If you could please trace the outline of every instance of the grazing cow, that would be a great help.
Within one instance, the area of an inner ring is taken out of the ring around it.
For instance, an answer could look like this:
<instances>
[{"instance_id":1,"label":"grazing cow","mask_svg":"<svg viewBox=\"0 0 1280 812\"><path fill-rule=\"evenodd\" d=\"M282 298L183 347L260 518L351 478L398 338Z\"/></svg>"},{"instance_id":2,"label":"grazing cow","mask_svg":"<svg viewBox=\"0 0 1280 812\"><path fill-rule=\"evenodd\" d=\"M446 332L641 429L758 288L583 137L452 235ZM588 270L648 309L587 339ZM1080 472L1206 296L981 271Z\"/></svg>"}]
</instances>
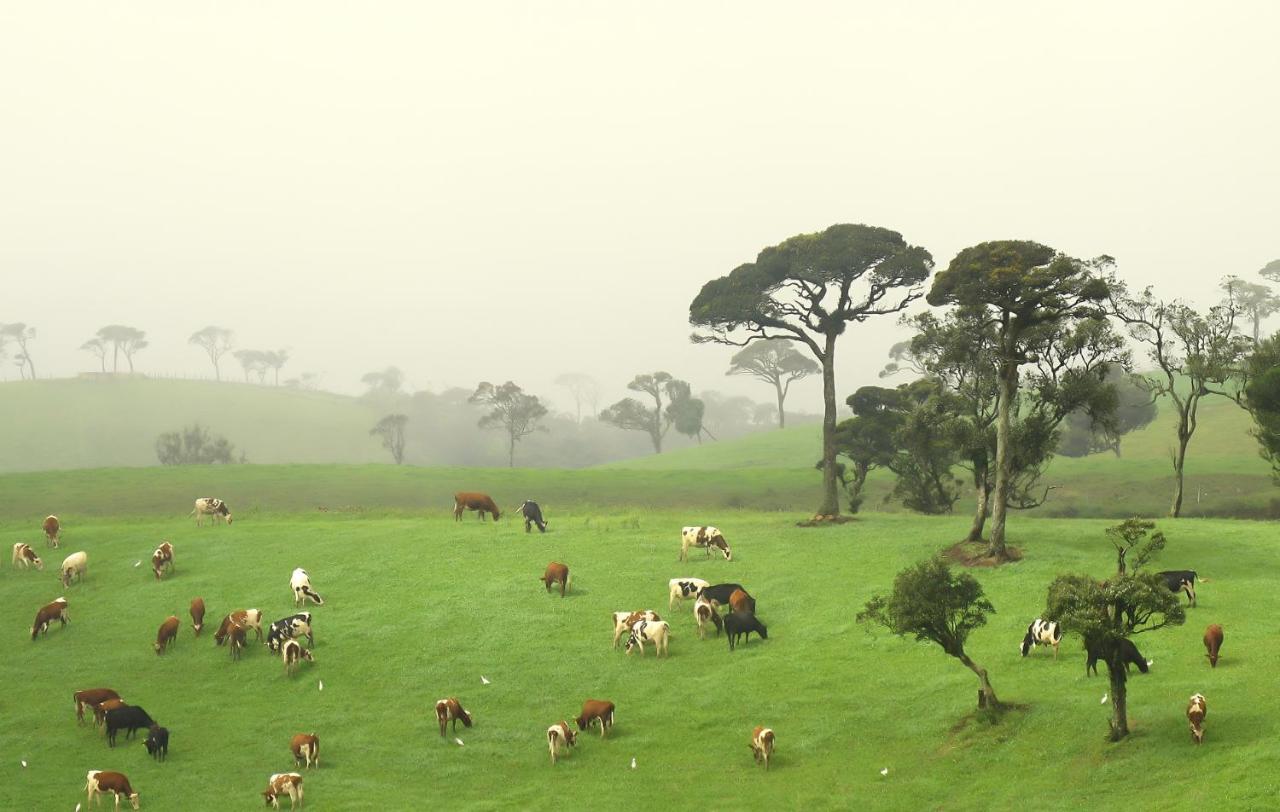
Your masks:
<instances>
[{"instance_id":1,"label":"grazing cow","mask_svg":"<svg viewBox=\"0 0 1280 812\"><path fill-rule=\"evenodd\" d=\"M563 720L547 728L547 739L550 751L551 764L555 765L559 751L563 749L567 753L569 747L576 746L576 733L571 730L567 722Z\"/></svg>"},{"instance_id":2,"label":"grazing cow","mask_svg":"<svg viewBox=\"0 0 1280 812\"><path fill-rule=\"evenodd\" d=\"M69 586L72 580L81 580L87 569L87 553L83 551L79 551L68 556L62 564L60 571L60 580L64 586Z\"/></svg>"},{"instance_id":3,"label":"grazing cow","mask_svg":"<svg viewBox=\"0 0 1280 812\"><path fill-rule=\"evenodd\" d=\"M214 636L215 644L221 646L229 634L232 626L238 625L255 629L258 641L262 640L261 624L262 620L261 610L255 609L242 610L235 611L224 617Z\"/></svg>"},{"instance_id":4,"label":"grazing cow","mask_svg":"<svg viewBox=\"0 0 1280 812\"><path fill-rule=\"evenodd\" d=\"M320 595L313 590L307 572L301 568L296 568L293 572L291 578L291 585L295 598L295 606L302 605L308 600L318 605L323 605L324 601Z\"/></svg>"},{"instance_id":5,"label":"grazing cow","mask_svg":"<svg viewBox=\"0 0 1280 812\"><path fill-rule=\"evenodd\" d=\"M1141 673L1148 673L1149 666L1146 660L1138 650L1133 642L1126 638L1121 638L1117 642L1121 660L1125 666L1126 674L1131 666L1136 665ZM1097 675L1097 661L1102 658L1105 662L1105 655L1099 649L1086 648L1087 655L1086 670L1086 677L1091 673Z\"/></svg>"},{"instance_id":6,"label":"grazing cow","mask_svg":"<svg viewBox=\"0 0 1280 812\"><path fill-rule=\"evenodd\" d=\"M1024 638L1019 647L1020 652L1023 657L1027 657L1035 645L1052 646L1055 660L1057 658L1062 637L1062 630L1060 624L1056 621L1047 621L1037 617L1027 628Z\"/></svg>"},{"instance_id":7,"label":"grazing cow","mask_svg":"<svg viewBox=\"0 0 1280 812\"><path fill-rule=\"evenodd\" d=\"M748 612L754 614L756 611L756 600L744 590L739 588L730 595L729 604L733 611L739 611Z\"/></svg>"},{"instance_id":8,"label":"grazing cow","mask_svg":"<svg viewBox=\"0 0 1280 812\"><path fill-rule=\"evenodd\" d=\"M290 800L290 809L294 808L296 802L300 807L303 803L303 778L301 774L295 773L286 773L270 775L268 788L262 794L267 804L275 808L279 808L278 798L287 795Z\"/></svg>"},{"instance_id":9,"label":"grazing cow","mask_svg":"<svg viewBox=\"0 0 1280 812\"><path fill-rule=\"evenodd\" d=\"M194 635L198 637L202 631L205 612L205 603L201 597L197 597L192 600L189 611L192 621Z\"/></svg>"},{"instance_id":10,"label":"grazing cow","mask_svg":"<svg viewBox=\"0 0 1280 812\"><path fill-rule=\"evenodd\" d=\"M712 548L717 549L727 561L731 560L731 550L721 531L717 528L711 526L693 527L682 527L681 542L681 550L678 560L682 561L687 560L688 550L692 547L704 549L708 558Z\"/></svg>"},{"instance_id":11,"label":"grazing cow","mask_svg":"<svg viewBox=\"0 0 1280 812\"><path fill-rule=\"evenodd\" d=\"M612 613L614 624L613 648L617 649L618 641L623 633L629 631L636 622L642 620L656 621L662 619L654 610L642 610L629 612L616 612Z\"/></svg>"},{"instance_id":12,"label":"grazing cow","mask_svg":"<svg viewBox=\"0 0 1280 812\"><path fill-rule=\"evenodd\" d=\"M60 522L56 516L50 515L43 521L42 528L47 540L47 544L54 548L59 547L60 541Z\"/></svg>"},{"instance_id":13,"label":"grazing cow","mask_svg":"<svg viewBox=\"0 0 1280 812\"><path fill-rule=\"evenodd\" d=\"M127 730L126 739L132 738L138 729L148 729L157 724L142 707L125 705L106 711L105 716L106 729L109 746L114 747L118 731L122 729Z\"/></svg>"},{"instance_id":14,"label":"grazing cow","mask_svg":"<svg viewBox=\"0 0 1280 812\"><path fill-rule=\"evenodd\" d=\"M767 627L756 618L754 614L746 612L734 611L724 618L724 629L729 641L729 647L731 651L735 649L740 637L744 643L749 641L750 632L756 632L761 639L768 639Z\"/></svg>"},{"instance_id":15,"label":"grazing cow","mask_svg":"<svg viewBox=\"0 0 1280 812\"><path fill-rule=\"evenodd\" d=\"M169 738L169 732L167 728L156 725L152 725L148 736L144 743L147 750L148 754L158 761L163 761L167 759L167 754Z\"/></svg>"},{"instance_id":16,"label":"grazing cow","mask_svg":"<svg viewBox=\"0 0 1280 812\"><path fill-rule=\"evenodd\" d=\"M537 503L531 500L527 500L518 508L518 513L523 516L525 524L526 533L531 532L531 526L536 525L540 532L544 533L548 524L543 517L540 507Z\"/></svg>"},{"instance_id":17,"label":"grazing cow","mask_svg":"<svg viewBox=\"0 0 1280 812\"><path fill-rule=\"evenodd\" d=\"M456 726L458 721L462 721L465 728L470 728L473 723L472 715L462 707L458 699L453 696L436 701L435 710L439 726L441 738L445 736L446 728L449 722L453 722L453 730L456 734Z\"/></svg>"},{"instance_id":18,"label":"grazing cow","mask_svg":"<svg viewBox=\"0 0 1280 812\"><path fill-rule=\"evenodd\" d=\"M319 740L316 734L310 734L298 733L291 738L290 749L296 765L304 765L309 769L313 766L319 767Z\"/></svg>"},{"instance_id":19,"label":"grazing cow","mask_svg":"<svg viewBox=\"0 0 1280 812\"><path fill-rule=\"evenodd\" d=\"M586 731L593 722L599 722L602 740L608 728L612 727L614 721L615 705L612 701L588 699L584 703L581 714L575 720L579 731Z\"/></svg>"},{"instance_id":20,"label":"grazing cow","mask_svg":"<svg viewBox=\"0 0 1280 812\"><path fill-rule=\"evenodd\" d=\"M696 578L679 578L669 580L669 609L673 609L678 600L682 604L684 599L696 597L710 585L707 581Z\"/></svg>"},{"instance_id":21,"label":"grazing cow","mask_svg":"<svg viewBox=\"0 0 1280 812\"><path fill-rule=\"evenodd\" d=\"M1196 571L1186 571L1161 571L1156 574L1163 578L1170 591L1176 593L1180 591L1185 592L1188 598L1188 606L1196 607L1195 583L1197 576Z\"/></svg>"},{"instance_id":22,"label":"grazing cow","mask_svg":"<svg viewBox=\"0 0 1280 812\"><path fill-rule=\"evenodd\" d=\"M712 602L717 606L729 605L732 595L737 591L741 591L746 592L742 585L734 583L724 583L708 586L701 591L701 597L702 597Z\"/></svg>"},{"instance_id":23,"label":"grazing cow","mask_svg":"<svg viewBox=\"0 0 1280 812\"><path fill-rule=\"evenodd\" d=\"M111 699L120 699L117 691L107 688L97 688L78 691L73 694L73 701L75 705L78 724L83 724L85 707L95 708L104 701Z\"/></svg>"},{"instance_id":24,"label":"grazing cow","mask_svg":"<svg viewBox=\"0 0 1280 812\"><path fill-rule=\"evenodd\" d=\"M549 593L553 584L558 583L561 597L563 598L570 579L568 567L562 563L552 562L548 564L543 576L539 580L543 581L547 592Z\"/></svg>"},{"instance_id":25,"label":"grazing cow","mask_svg":"<svg viewBox=\"0 0 1280 812\"><path fill-rule=\"evenodd\" d=\"M157 581L161 579L162 571L166 569L172 570L174 567L173 548L170 542L164 541L160 545L153 553L151 560L151 565Z\"/></svg>"},{"instance_id":26,"label":"grazing cow","mask_svg":"<svg viewBox=\"0 0 1280 812\"><path fill-rule=\"evenodd\" d=\"M234 661L238 661L242 657L242 652L246 646L247 640L246 627L238 624L232 624L227 634L227 638L229 642L230 656Z\"/></svg>"},{"instance_id":27,"label":"grazing cow","mask_svg":"<svg viewBox=\"0 0 1280 812\"><path fill-rule=\"evenodd\" d=\"M669 624L665 621L650 621L642 620L637 622L632 626L631 633L625 647L626 654L630 654L633 648L639 647L640 654L643 658L645 641L655 644L655 657L669 656L668 646L669 642Z\"/></svg>"},{"instance_id":28,"label":"grazing cow","mask_svg":"<svg viewBox=\"0 0 1280 812\"><path fill-rule=\"evenodd\" d=\"M31 634L33 642L40 635L46 633L51 622L58 619L64 627L69 621L69 616L67 612L68 603L65 597L60 597L53 602L44 606L39 609L32 627Z\"/></svg>"},{"instance_id":29,"label":"grazing cow","mask_svg":"<svg viewBox=\"0 0 1280 812\"><path fill-rule=\"evenodd\" d=\"M1207 706L1205 698L1202 694L1196 693L1190 697L1186 713L1193 740L1197 744L1202 744L1204 733L1203 724L1207 711Z\"/></svg>"},{"instance_id":30,"label":"grazing cow","mask_svg":"<svg viewBox=\"0 0 1280 812\"><path fill-rule=\"evenodd\" d=\"M495 522L499 520L501 513L493 499L488 494L477 492L459 492L454 495L454 511L455 521L461 521L462 514L467 510L476 511L482 522L486 513L491 513Z\"/></svg>"},{"instance_id":31,"label":"grazing cow","mask_svg":"<svg viewBox=\"0 0 1280 812\"><path fill-rule=\"evenodd\" d=\"M717 637L723 629L723 622L717 610L714 602L708 600L704 597L698 597L694 607L694 614L700 639L705 639L705 627L708 622L715 626Z\"/></svg>"},{"instance_id":32,"label":"grazing cow","mask_svg":"<svg viewBox=\"0 0 1280 812\"><path fill-rule=\"evenodd\" d=\"M12 566L16 568L20 567L25 569L34 565L36 569L42 571L44 567L43 561L28 544L20 542L13 544L12 553Z\"/></svg>"},{"instance_id":33,"label":"grazing cow","mask_svg":"<svg viewBox=\"0 0 1280 812\"><path fill-rule=\"evenodd\" d=\"M94 707L94 723L95 727L103 727L107 713L114 709L128 706L121 698L106 699Z\"/></svg>"},{"instance_id":34,"label":"grazing cow","mask_svg":"<svg viewBox=\"0 0 1280 812\"><path fill-rule=\"evenodd\" d=\"M775 740L775 735L771 728L757 726L753 732L750 745L755 760L758 765L762 761L767 771L769 767L769 760L774 750Z\"/></svg>"},{"instance_id":35,"label":"grazing cow","mask_svg":"<svg viewBox=\"0 0 1280 812\"><path fill-rule=\"evenodd\" d=\"M269 628L266 640L266 644L271 651L279 651L282 645L288 640L295 639L305 635L308 639L309 644L314 646L314 639L311 624L312 616L310 612L302 612L273 622Z\"/></svg>"},{"instance_id":36,"label":"grazing cow","mask_svg":"<svg viewBox=\"0 0 1280 812\"><path fill-rule=\"evenodd\" d=\"M284 642L281 648L281 652L286 674L292 676L296 671L299 662L303 660L314 662L314 657L310 651L304 648L295 640L290 639Z\"/></svg>"},{"instance_id":37,"label":"grazing cow","mask_svg":"<svg viewBox=\"0 0 1280 812\"><path fill-rule=\"evenodd\" d=\"M176 638L180 623L179 618L175 616L170 616L163 622L158 631L156 641L154 645L157 655L163 654L166 649L176 644Z\"/></svg>"},{"instance_id":38,"label":"grazing cow","mask_svg":"<svg viewBox=\"0 0 1280 812\"><path fill-rule=\"evenodd\" d=\"M220 499L211 497L203 497L195 500L195 507L189 516L195 515L197 526L203 526L204 516L222 517L229 526L233 520L228 505ZM214 523L216 524L216 517Z\"/></svg>"},{"instance_id":39,"label":"grazing cow","mask_svg":"<svg viewBox=\"0 0 1280 812\"><path fill-rule=\"evenodd\" d=\"M1217 624L1211 624L1206 628L1203 639L1204 644L1207 651L1206 655L1211 664L1211 667L1216 668L1216 664L1219 658L1219 653L1223 640L1223 630L1221 625Z\"/></svg>"},{"instance_id":40,"label":"grazing cow","mask_svg":"<svg viewBox=\"0 0 1280 812\"><path fill-rule=\"evenodd\" d=\"M95 797L110 792L114 797L116 810L119 810L121 795L129 800L134 810L139 810L139 794L133 790L126 776L118 772L92 770L87 773L86 789L88 807L92 808Z\"/></svg>"}]
</instances>

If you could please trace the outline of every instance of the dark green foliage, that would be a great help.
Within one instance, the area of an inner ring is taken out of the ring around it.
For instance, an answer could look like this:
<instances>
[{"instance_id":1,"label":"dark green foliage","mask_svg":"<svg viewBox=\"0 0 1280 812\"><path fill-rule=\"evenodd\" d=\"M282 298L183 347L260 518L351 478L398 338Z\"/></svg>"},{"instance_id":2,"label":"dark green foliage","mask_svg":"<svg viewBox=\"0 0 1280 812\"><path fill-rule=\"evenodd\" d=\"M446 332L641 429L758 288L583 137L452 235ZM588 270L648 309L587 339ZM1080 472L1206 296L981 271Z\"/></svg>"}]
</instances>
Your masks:
<instances>
[{"instance_id":1,"label":"dark green foliage","mask_svg":"<svg viewBox=\"0 0 1280 812\"><path fill-rule=\"evenodd\" d=\"M696 439L700 442L703 432L715 439L703 424L706 406L703 400L693 397L690 385L685 381L673 380L667 384L667 391L670 401L665 408L664 415L669 423L678 433Z\"/></svg>"},{"instance_id":2,"label":"dark green foliage","mask_svg":"<svg viewBox=\"0 0 1280 812\"><path fill-rule=\"evenodd\" d=\"M1274 478L1280 483L1280 332L1260 342L1246 360L1244 366L1245 377L1247 381L1243 401L1254 421L1253 433L1259 443L1261 456L1271 464Z\"/></svg>"},{"instance_id":3,"label":"dark green foliage","mask_svg":"<svg viewBox=\"0 0 1280 812\"><path fill-rule=\"evenodd\" d=\"M514 467L514 448L520 440L536 431L547 431L538 422L549 413L536 396L525 394L518 385L510 381L498 386L482 381L469 399L470 403L483 404L491 410L479 420L478 426L483 429L491 428L503 430L508 436L509 467Z\"/></svg>"},{"instance_id":4,"label":"dark green foliage","mask_svg":"<svg viewBox=\"0 0 1280 812\"><path fill-rule=\"evenodd\" d=\"M399 465L403 462L405 442L405 429L409 418L403 414L389 414L380 419L376 425L369 431L369 435L380 437L384 448L392 454L395 464Z\"/></svg>"},{"instance_id":5,"label":"dark green foliage","mask_svg":"<svg viewBox=\"0 0 1280 812\"><path fill-rule=\"evenodd\" d=\"M1070 457L1080 457L1109 450L1117 457L1121 457L1121 440L1124 435L1146 427L1157 417L1158 409L1151 395L1144 386L1135 382L1132 376L1118 367L1111 367L1105 382L1115 388L1116 406L1110 427L1103 421L1098 421L1085 409L1071 412L1062 424L1057 453Z\"/></svg>"},{"instance_id":6,"label":"dark green foliage","mask_svg":"<svg viewBox=\"0 0 1280 812\"><path fill-rule=\"evenodd\" d=\"M159 462L164 465L201 465L242 463L246 461L242 452L238 460L233 457L234 447L225 437L212 435L207 429L197 423L177 431L161 434L156 441L156 452Z\"/></svg>"},{"instance_id":7,"label":"dark green foliage","mask_svg":"<svg viewBox=\"0 0 1280 812\"><path fill-rule=\"evenodd\" d=\"M1122 575L1128 571L1129 557L1132 553L1132 569L1135 573L1155 555L1164 549L1166 541L1163 532L1155 531L1155 523L1149 519L1130 518L1107 529L1105 534L1117 553L1117 572Z\"/></svg>"},{"instance_id":8,"label":"dark green foliage","mask_svg":"<svg viewBox=\"0 0 1280 812\"><path fill-rule=\"evenodd\" d=\"M664 400L671 402L690 399L690 387L686 382L676 379L668 372L658 371L651 374L638 374L628 385L628 389L649 395L654 404L652 409L634 398L626 398L611 405L600 413L598 420L624 430L645 431L649 436L656 454L661 453L663 439L672 424L675 414L679 414L686 429L696 422L697 428L693 434L700 434L702 413L692 404L683 404L677 408L674 415L670 408L664 408Z\"/></svg>"}]
</instances>

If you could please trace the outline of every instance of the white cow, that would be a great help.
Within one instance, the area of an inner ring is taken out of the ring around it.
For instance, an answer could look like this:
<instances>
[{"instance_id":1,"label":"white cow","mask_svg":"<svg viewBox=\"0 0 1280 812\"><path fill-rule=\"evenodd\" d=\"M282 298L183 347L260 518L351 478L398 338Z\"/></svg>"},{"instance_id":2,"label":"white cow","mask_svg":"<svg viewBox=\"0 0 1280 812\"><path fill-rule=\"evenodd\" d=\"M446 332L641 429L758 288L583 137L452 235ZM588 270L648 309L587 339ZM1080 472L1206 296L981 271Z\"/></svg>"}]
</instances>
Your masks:
<instances>
[{"instance_id":1,"label":"white cow","mask_svg":"<svg viewBox=\"0 0 1280 812\"><path fill-rule=\"evenodd\" d=\"M681 602L687 598L696 598L702 590L709 586L709 582L696 578L679 578L669 580L669 609L673 609L677 602Z\"/></svg>"},{"instance_id":2,"label":"white cow","mask_svg":"<svg viewBox=\"0 0 1280 812\"><path fill-rule=\"evenodd\" d=\"M317 605L322 605L324 602L321 596L313 590L307 573L303 568L298 568L293 571L291 579L291 587L295 596L295 606L301 605L310 600Z\"/></svg>"},{"instance_id":3,"label":"white cow","mask_svg":"<svg viewBox=\"0 0 1280 812\"><path fill-rule=\"evenodd\" d=\"M232 516L226 503L220 499L212 497L203 497L195 500L195 506L190 515L195 515L197 526L202 526L204 517L207 516L222 517L229 526L232 522Z\"/></svg>"},{"instance_id":4,"label":"white cow","mask_svg":"<svg viewBox=\"0 0 1280 812\"><path fill-rule=\"evenodd\" d=\"M558 752L563 749L567 754L568 748L576 745L576 733L570 727L567 721L561 721L547 728L547 736L552 766L556 763Z\"/></svg>"},{"instance_id":5,"label":"white cow","mask_svg":"<svg viewBox=\"0 0 1280 812\"><path fill-rule=\"evenodd\" d=\"M614 624L613 648L617 648L618 642L622 634L628 631L638 621L643 620L656 621L662 619L654 610L642 610L644 611L618 612L612 613Z\"/></svg>"},{"instance_id":6,"label":"white cow","mask_svg":"<svg viewBox=\"0 0 1280 812\"><path fill-rule=\"evenodd\" d=\"M668 656L669 626L666 621L646 621L642 620L635 623L632 627L631 634L625 648L628 654L637 646L642 657L644 653L644 643L649 642L655 645L655 656Z\"/></svg>"},{"instance_id":7,"label":"white cow","mask_svg":"<svg viewBox=\"0 0 1280 812\"><path fill-rule=\"evenodd\" d=\"M66 557L63 562L60 571L60 578L64 586L69 586L72 580L81 580L86 571L87 567L87 553L83 551L79 551Z\"/></svg>"}]
</instances>

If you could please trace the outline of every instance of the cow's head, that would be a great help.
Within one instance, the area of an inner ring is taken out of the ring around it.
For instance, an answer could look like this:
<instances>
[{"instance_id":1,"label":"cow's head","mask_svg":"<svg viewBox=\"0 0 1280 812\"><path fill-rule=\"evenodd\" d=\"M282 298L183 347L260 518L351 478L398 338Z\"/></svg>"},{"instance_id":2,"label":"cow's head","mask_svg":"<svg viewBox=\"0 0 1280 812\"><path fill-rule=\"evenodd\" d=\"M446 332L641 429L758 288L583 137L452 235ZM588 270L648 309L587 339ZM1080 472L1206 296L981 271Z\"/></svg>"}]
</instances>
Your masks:
<instances>
[{"instance_id":1,"label":"cow's head","mask_svg":"<svg viewBox=\"0 0 1280 812\"><path fill-rule=\"evenodd\" d=\"M74 571L72 567L67 567L62 571L60 579L64 586L69 586L71 582Z\"/></svg>"},{"instance_id":2,"label":"cow's head","mask_svg":"<svg viewBox=\"0 0 1280 812\"><path fill-rule=\"evenodd\" d=\"M140 810L139 794L135 792L128 797L134 810Z\"/></svg>"},{"instance_id":3,"label":"cow's head","mask_svg":"<svg viewBox=\"0 0 1280 812\"><path fill-rule=\"evenodd\" d=\"M635 646L639 645L639 640L637 634L633 631L629 636L628 640L625 647L625 652L629 655Z\"/></svg>"},{"instance_id":4,"label":"cow's head","mask_svg":"<svg viewBox=\"0 0 1280 812\"><path fill-rule=\"evenodd\" d=\"M717 535L710 539L709 545L720 551L726 561L731 560L732 556L731 550L727 542L722 535Z\"/></svg>"},{"instance_id":5,"label":"cow's head","mask_svg":"<svg viewBox=\"0 0 1280 812\"><path fill-rule=\"evenodd\" d=\"M767 627L764 624L757 621L758 625L758 630L759 636L763 639L768 639Z\"/></svg>"},{"instance_id":6,"label":"cow's head","mask_svg":"<svg viewBox=\"0 0 1280 812\"><path fill-rule=\"evenodd\" d=\"M30 554L30 561L35 566L38 571L43 571L44 567L42 559L31 550L28 547L28 551Z\"/></svg>"},{"instance_id":7,"label":"cow's head","mask_svg":"<svg viewBox=\"0 0 1280 812\"><path fill-rule=\"evenodd\" d=\"M1027 657L1034 644L1034 638L1031 630L1029 627L1019 648L1022 657Z\"/></svg>"},{"instance_id":8,"label":"cow's head","mask_svg":"<svg viewBox=\"0 0 1280 812\"><path fill-rule=\"evenodd\" d=\"M271 807L280 808L275 794L272 790L262 792L262 794L265 800L265 805Z\"/></svg>"}]
</instances>

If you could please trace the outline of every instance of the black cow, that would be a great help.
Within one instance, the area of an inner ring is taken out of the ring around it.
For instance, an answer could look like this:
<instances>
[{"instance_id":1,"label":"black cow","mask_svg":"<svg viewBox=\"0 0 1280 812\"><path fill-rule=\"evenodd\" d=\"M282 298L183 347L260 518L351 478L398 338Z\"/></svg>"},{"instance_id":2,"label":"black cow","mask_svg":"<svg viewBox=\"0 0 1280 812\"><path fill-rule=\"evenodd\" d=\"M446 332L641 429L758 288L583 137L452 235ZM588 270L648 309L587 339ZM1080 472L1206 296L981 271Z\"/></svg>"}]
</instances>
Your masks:
<instances>
[{"instance_id":1,"label":"black cow","mask_svg":"<svg viewBox=\"0 0 1280 812\"><path fill-rule=\"evenodd\" d=\"M150 728L156 724L143 708L136 706L122 706L108 711L105 716L107 733L109 746L114 747L117 732L122 729L127 729L126 738L132 738L137 730L143 728Z\"/></svg>"},{"instance_id":2,"label":"black cow","mask_svg":"<svg viewBox=\"0 0 1280 812\"><path fill-rule=\"evenodd\" d=\"M706 587L701 593L701 597L714 602L720 605L729 605L729 600L734 591L740 589L747 592L740 584L732 583L727 584L717 584Z\"/></svg>"},{"instance_id":3,"label":"black cow","mask_svg":"<svg viewBox=\"0 0 1280 812\"><path fill-rule=\"evenodd\" d=\"M738 638L745 636L742 641L749 641L749 634L754 631L763 639L768 639L767 627L757 619L753 613L733 611L724 618L724 629L728 638L730 651L735 650Z\"/></svg>"},{"instance_id":4,"label":"black cow","mask_svg":"<svg viewBox=\"0 0 1280 812\"><path fill-rule=\"evenodd\" d=\"M531 526L536 525L541 533L546 531L547 523L543 517L540 507L537 503L531 500L526 500L520 507L517 512L524 517L526 533L531 532Z\"/></svg>"},{"instance_id":5,"label":"black cow","mask_svg":"<svg viewBox=\"0 0 1280 812\"><path fill-rule=\"evenodd\" d=\"M156 725L152 725L150 729L150 734L144 743L149 754L157 760L162 761L167 758L167 753L169 736L169 732L166 728Z\"/></svg>"},{"instance_id":6,"label":"black cow","mask_svg":"<svg viewBox=\"0 0 1280 812\"><path fill-rule=\"evenodd\" d=\"M312 616L310 612L301 612L276 621L271 624L265 642L269 649L274 652L279 652L285 641L299 637L305 634L310 645L314 646L314 639L311 624Z\"/></svg>"},{"instance_id":7,"label":"black cow","mask_svg":"<svg viewBox=\"0 0 1280 812\"><path fill-rule=\"evenodd\" d=\"M1118 642L1119 651L1127 673L1131 665L1136 665L1141 673L1148 673L1149 669L1148 663L1138 650L1133 642L1126 638L1121 638ZM1097 674L1097 661L1104 658L1103 653L1097 649L1087 648L1086 677L1091 673Z\"/></svg>"},{"instance_id":8,"label":"black cow","mask_svg":"<svg viewBox=\"0 0 1280 812\"><path fill-rule=\"evenodd\" d=\"M1165 582L1170 591L1175 592L1184 591L1188 597L1189 605L1196 606L1195 583L1197 576L1196 571L1164 571L1157 573Z\"/></svg>"}]
</instances>

